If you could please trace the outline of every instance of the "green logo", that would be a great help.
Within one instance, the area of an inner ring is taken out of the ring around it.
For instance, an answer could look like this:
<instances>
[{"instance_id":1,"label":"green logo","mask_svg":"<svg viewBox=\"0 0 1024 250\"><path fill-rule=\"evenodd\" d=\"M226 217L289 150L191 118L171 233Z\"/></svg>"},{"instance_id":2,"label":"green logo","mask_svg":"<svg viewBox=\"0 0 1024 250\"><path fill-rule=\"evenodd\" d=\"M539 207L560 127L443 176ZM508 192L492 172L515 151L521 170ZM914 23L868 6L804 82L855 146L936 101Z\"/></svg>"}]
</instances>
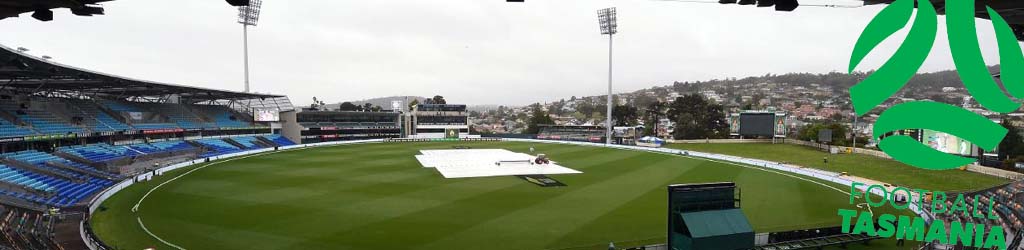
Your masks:
<instances>
[{"instance_id":1,"label":"green logo","mask_svg":"<svg viewBox=\"0 0 1024 250\"><path fill-rule=\"evenodd\" d=\"M875 123L873 138L880 140L879 147L894 159L919 168L934 170L952 169L972 163L975 159L947 154L933 149L908 136L896 135L880 138L884 133L904 129L927 129L947 133L971 142L988 151L993 151L1008 132L1005 128L981 115L952 105L927 101L914 101L896 105L883 112ZM1001 78L1008 95L992 77L982 57L975 24L975 0L947 0L945 8L948 41L957 71L969 93L985 108L1000 113L1008 113L1016 110L1022 105L1010 98L1024 98L1024 58L1015 35L1005 20L991 8L985 6L993 24L999 49ZM907 36L894 55L874 73L849 90L856 115L862 116L892 96L916 74L932 49L937 33L937 13L930 1L917 1L917 12ZM857 41L850 60L849 73L853 70L876 46L909 23L915 7L915 0L897 0L881 11L868 25Z\"/></svg>"}]
</instances>

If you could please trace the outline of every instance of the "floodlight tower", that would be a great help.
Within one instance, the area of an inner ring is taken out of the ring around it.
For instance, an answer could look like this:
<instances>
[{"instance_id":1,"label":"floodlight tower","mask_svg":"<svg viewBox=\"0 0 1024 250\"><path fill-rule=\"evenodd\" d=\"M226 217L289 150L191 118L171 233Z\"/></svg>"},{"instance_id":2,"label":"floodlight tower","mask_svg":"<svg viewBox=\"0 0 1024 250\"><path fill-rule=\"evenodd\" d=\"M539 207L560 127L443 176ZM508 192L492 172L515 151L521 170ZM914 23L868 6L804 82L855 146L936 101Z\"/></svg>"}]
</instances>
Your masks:
<instances>
[{"instance_id":1,"label":"floodlight tower","mask_svg":"<svg viewBox=\"0 0 1024 250\"><path fill-rule=\"evenodd\" d=\"M598 15L601 33L603 35L608 35L609 39L608 56L608 87L606 125L606 144L611 144L613 139L612 126L612 110L613 106L612 99L612 42L613 35L617 33L616 9L613 7L599 10Z\"/></svg>"},{"instance_id":2,"label":"floodlight tower","mask_svg":"<svg viewBox=\"0 0 1024 250\"><path fill-rule=\"evenodd\" d=\"M238 23L242 24L243 28L243 38L244 60L244 70L245 74L244 83L245 87L244 88L245 92L250 92L249 77L248 47L248 41L247 32L248 26L255 26L258 22L260 12L260 8L262 0L249 0L249 6L239 6Z\"/></svg>"}]
</instances>

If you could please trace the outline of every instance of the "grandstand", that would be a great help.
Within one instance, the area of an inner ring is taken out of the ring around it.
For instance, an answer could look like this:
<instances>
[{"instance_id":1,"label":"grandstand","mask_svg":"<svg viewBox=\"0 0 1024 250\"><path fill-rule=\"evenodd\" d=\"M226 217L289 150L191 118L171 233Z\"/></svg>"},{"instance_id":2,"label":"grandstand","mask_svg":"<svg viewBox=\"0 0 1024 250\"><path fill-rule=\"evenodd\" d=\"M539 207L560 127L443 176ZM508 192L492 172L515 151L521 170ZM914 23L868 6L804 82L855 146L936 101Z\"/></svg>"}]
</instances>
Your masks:
<instances>
[{"instance_id":1,"label":"grandstand","mask_svg":"<svg viewBox=\"0 0 1024 250\"><path fill-rule=\"evenodd\" d=\"M1003 227L1006 232L1008 244L1008 249L1018 249L1024 240L1024 211L1024 180L1012 183L979 191L963 193L967 203L969 212L973 213L977 210L982 210L977 213L987 214L988 210L988 205L993 199L995 205L994 210L1000 219L994 221L982 218L977 218L960 213L948 214L940 214L937 218L947 222L958 221L965 223L985 224L990 226L995 225ZM945 206L950 208L953 204L952 199L947 199ZM955 197L959 194L950 194L949 197ZM973 204L980 204L981 207L973 207ZM975 197L978 197L978 203L975 203Z\"/></svg>"},{"instance_id":2,"label":"grandstand","mask_svg":"<svg viewBox=\"0 0 1024 250\"><path fill-rule=\"evenodd\" d=\"M79 249L83 247L80 236L76 242L58 242L54 236L64 230L74 230L66 233L77 234L77 220L61 221L47 214L63 211L85 211L89 200L99 192L138 173L151 170L156 166L244 151L292 145L299 138L287 138L273 132L274 123L254 121L250 112L256 109L287 111L294 110L285 96L245 93L199 88L131 79L72 67L37 58L9 48L0 46L0 147L0 249Z\"/></svg>"},{"instance_id":3,"label":"grandstand","mask_svg":"<svg viewBox=\"0 0 1024 250\"><path fill-rule=\"evenodd\" d=\"M57 222L53 217L44 215L40 213L12 207L0 205L0 249L62 249L62 247L54 243L50 239L54 233L54 227Z\"/></svg>"},{"instance_id":4,"label":"grandstand","mask_svg":"<svg viewBox=\"0 0 1024 250\"><path fill-rule=\"evenodd\" d=\"M297 113L297 120L301 128L302 143L308 143L347 140L386 138L396 138L401 136L401 129L399 125L400 116L398 112L383 111L379 112L337 111L328 111L306 110Z\"/></svg>"},{"instance_id":5,"label":"grandstand","mask_svg":"<svg viewBox=\"0 0 1024 250\"><path fill-rule=\"evenodd\" d=\"M467 105L449 104L417 104L415 108L409 115L405 130L410 138L440 138L449 137L448 133L453 132L455 137L463 137L469 133L469 122L467 109Z\"/></svg>"},{"instance_id":6,"label":"grandstand","mask_svg":"<svg viewBox=\"0 0 1024 250\"><path fill-rule=\"evenodd\" d=\"M584 126L562 125L540 125L540 130L536 139L557 140L591 142L600 142L604 140L605 135L605 131L604 127L598 126Z\"/></svg>"}]
</instances>

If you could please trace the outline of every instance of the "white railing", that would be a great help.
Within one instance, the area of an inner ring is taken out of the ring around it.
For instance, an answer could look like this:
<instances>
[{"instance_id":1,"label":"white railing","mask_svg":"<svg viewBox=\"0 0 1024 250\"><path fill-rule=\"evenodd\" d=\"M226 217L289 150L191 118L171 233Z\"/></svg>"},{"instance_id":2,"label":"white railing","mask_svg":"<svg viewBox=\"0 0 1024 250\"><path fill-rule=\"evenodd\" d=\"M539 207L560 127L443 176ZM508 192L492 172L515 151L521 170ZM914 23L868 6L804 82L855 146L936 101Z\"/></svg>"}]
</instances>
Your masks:
<instances>
[{"instance_id":1,"label":"white railing","mask_svg":"<svg viewBox=\"0 0 1024 250\"><path fill-rule=\"evenodd\" d=\"M106 189L92 199L89 204L89 216L97 210L101 206L104 201L126 188L136 183L151 179L154 175L161 175L168 172L187 167L208 162L212 162L217 160L274 151L274 148L264 148L211 157L193 160L171 165L152 171L136 175L131 178L126 179ZM348 144L355 144L381 142L382 139L341 141L294 145L279 147L279 151L304 148L326 146ZM83 240L91 250L100 250L98 244L92 241L88 235L84 223L80 224L80 232Z\"/></svg>"},{"instance_id":2,"label":"white railing","mask_svg":"<svg viewBox=\"0 0 1024 250\"><path fill-rule=\"evenodd\" d=\"M584 142L505 138L504 141L555 144L563 144L583 146L604 147L627 150L633 150L687 156L747 165L780 171L810 177L848 187L855 181L845 178L840 174L822 170L801 168L776 162L718 154L676 149L643 147L622 145L612 145ZM150 180L154 174L161 175L167 172L198 164L234 157L273 151L273 148L265 148L188 161L168 166L127 179L107 189L90 201L89 212L90 216L105 200L122 190L136 183L136 180ZM285 150L336 145L384 142L384 139L370 139L368 140L338 141L295 145L282 147L278 149ZM911 211L924 218L930 223L934 217L919 207L917 202L908 202ZM80 229L83 239L91 250L99 249L89 238L83 223ZM882 190L874 189L872 193L880 196L884 195ZM866 193L868 186L863 186L858 188Z\"/></svg>"},{"instance_id":3,"label":"white railing","mask_svg":"<svg viewBox=\"0 0 1024 250\"><path fill-rule=\"evenodd\" d=\"M504 139L508 141L531 142L541 143L564 144L586 146L607 147L612 148L663 153L688 156L730 162L776 170L805 176L834 183L848 187L852 186L854 181L843 177L841 174L822 170L815 169L799 168L795 166L769 161L718 154L676 149L662 148L655 148L621 145L609 145L597 143L566 141L555 141L528 139ZM931 214L927 213L925 209L921 209L916 202L908 202L909 209L930 223L934 218ZM882 190L877 189L873 189L871 193L881 196L885 195ZM861 186L857 188L866 192L869 186Z\"/></svg>"}]
</instances>

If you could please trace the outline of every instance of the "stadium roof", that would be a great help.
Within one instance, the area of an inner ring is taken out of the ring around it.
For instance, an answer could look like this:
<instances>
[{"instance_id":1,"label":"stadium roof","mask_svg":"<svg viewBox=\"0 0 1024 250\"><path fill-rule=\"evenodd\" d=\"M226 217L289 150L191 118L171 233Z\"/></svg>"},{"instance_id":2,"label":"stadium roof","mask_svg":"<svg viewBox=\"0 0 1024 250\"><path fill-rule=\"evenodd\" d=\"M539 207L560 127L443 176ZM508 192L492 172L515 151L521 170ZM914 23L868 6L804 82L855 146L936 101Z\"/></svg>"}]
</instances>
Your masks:
<instances>
[{"instance_id":1,"label":"stadium roof","mask_svg":"<svg viewBox=\"0 0 1024 250\"><path fill-rule=\"evenodd\" d=\"M0 20L10 17L18 17L20 14L30 12L48 13L46 16L52 19L52 13L49 9L63 8L67 8L71 10L73 14L81 16L103 15L103 8L95 5L96 4L113 0L0 0ZM38 19L41 17L35 17Z\"/></svg>"},{"instance_id":2,"label":"stadium roof","mask_svg":"<svg viewBox=\"0 0 1024 250\"><path fill-rule=\"evenodd\" d=\"M177 95L180 99L195 101L238 100L280 98L286 97L281 95L250 93L212 89L140 80L87 70L61 64L37 57L0 45L0 91L8 91L19 93L33 94L43 92L77 92L72 95L98 96L106 98L122 99L136 97L155 97Z\"/></svg>"},{"instance_id":3,"label":"stadium roof","mask_svg":"<svg viewBox=\"0 0 1024 250\"><path fill-rule=\"evenodd\" d=\"M990 19L985 6L990 7L999 13L1013 29L1019 40L1024 40L1024 1L1002 0L976 0L975 16L979 18ZM818 2L807 4L811 6L828 7L837 7L854 8L866 5L889 4L897 0L872 0L846 1L842 0L838 1L826 0L825 3ZM939 14L945 14L946 0L931 0L936 9ZM719 0L718 3L727 4L734 4L743 1L731 0ZM776 5L776 10L782 10L787 11L791 10L776 4L780 2L772 2L769 6ZM663 1L702 2L706 0L661 0ZM755 0L750 0L752 5ZM760 2L756 5L760 6Z\"/></svg>"},{"instance_id":4,"label":"stadium roof","mask_svg":"<svg viewBox=\"0 0 1024 250\"><path fill-rule=\"evenodd\" d=\"M988 6L1000 14L1012 28L1019 40L1024 40L1024 1L989 0L976 0L975 16L979 18L991 19L985 7ZM939 14L945 14L946 0L931 0L936 9ZM863 0L865 5L886 4L890 4L896 0Z\"/></svg>"},{"instance_id":5,"label":"stadium roof","mask_svg":"<svg viewBox=\"0 0 1024 250\"><path fill-rule=\"evenodd\" d=\"M988 0L976 0L976 16L980 18L990 19L985 6L988 6L995 10L1011 25L1024 25L1024 1ZM933 0L931 1L935 6L936 10L941 14L945 14L945 4L946 0ZM893 2L896 0L864 0L865 5L880 4L888 4ZM1017 33L1022 32L1018 30Z\"/></svg>"}]
</instances>

